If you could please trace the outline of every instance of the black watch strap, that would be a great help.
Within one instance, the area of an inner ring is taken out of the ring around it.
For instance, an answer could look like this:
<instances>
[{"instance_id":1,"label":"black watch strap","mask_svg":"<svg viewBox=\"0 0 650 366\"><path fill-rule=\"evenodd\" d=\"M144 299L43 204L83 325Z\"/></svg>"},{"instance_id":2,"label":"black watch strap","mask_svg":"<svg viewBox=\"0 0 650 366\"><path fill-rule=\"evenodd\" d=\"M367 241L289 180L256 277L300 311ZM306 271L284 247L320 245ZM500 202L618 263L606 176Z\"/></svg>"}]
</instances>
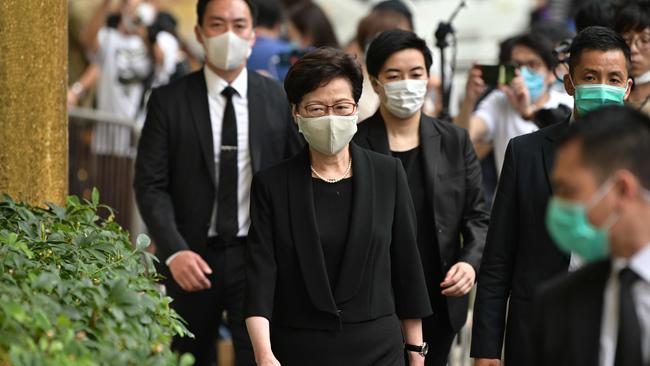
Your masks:
<instances>
[{"instance_id":1,"label":"black watch strap","mask_svg":"<svg viewBox=\"0 0 650 366\"><path fill-rule=\"evenodd\" d=\"M419 354L424 357L425 357L428 351L428 344L425 342L423 342L422 345L416 345L405 343L405 349L408 351L415 352Z\"/></svg>"}]
</instances>

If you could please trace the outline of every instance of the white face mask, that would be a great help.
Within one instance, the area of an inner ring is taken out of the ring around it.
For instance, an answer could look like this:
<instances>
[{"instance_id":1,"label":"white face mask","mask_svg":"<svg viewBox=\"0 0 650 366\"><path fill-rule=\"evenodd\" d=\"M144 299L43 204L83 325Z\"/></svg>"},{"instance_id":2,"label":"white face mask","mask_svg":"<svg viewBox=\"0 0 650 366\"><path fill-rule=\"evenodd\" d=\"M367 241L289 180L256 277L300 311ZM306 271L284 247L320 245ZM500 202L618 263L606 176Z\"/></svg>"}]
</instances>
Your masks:
<instances>
[{"instance_id":1,"label":"white face mask","mask_svg":"<svg viewBox=\"0 0 650 366\"><path fill-rule=\"evenodd\" d=\"M218 36L212 37L207 37L204 33L203 36L207 60L216 67L223 70L230 71L235 69L245 63L252 50L247 40L240 37L231 31L228 31Z\"/></svg>"},{"instance_id":2,"label":"white face mask","mask_svg":"<svg viewBox=\"0 0 650 366\"><path fill-rule=\"evenodd\" d=\"M309 118L298 115L297 119L299 130L304 136L310 147L326 155L334 155L342 150L352 139L357 130L358 114L348 116L326 115L327 116Z\"/></svg>"},{"instance_id":3,"label":"white face mask","mask_svg":"<svg viewBox=\"0 0 650 366\"><path fill-rule=\"evenodd\" d=\"M413 116L423 105L427 89L428 80L418 80L408 79L381 84L377 81L383 87L386 98L386 108L394 115L399 118L407 118Z\"/></svg>"}]
</instances>

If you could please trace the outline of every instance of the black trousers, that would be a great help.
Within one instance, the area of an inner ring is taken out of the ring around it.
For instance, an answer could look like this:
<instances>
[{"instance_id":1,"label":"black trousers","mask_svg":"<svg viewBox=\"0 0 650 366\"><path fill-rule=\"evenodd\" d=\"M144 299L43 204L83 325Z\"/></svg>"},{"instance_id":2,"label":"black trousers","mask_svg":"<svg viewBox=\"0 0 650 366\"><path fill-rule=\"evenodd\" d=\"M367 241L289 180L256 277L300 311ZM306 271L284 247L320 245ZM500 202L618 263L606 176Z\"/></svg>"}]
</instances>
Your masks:
<instances>
[{"instance_id":1,"label":"black trousers","mask_svg":"<svg viewBox=\"0 0 650 366\"><path fill-rule=\"evenodd\" d=\"M195 339L175 337L172 344L172 349L180 353L192 353L195 358L195 366L215 366L218 355L216 345L218 330L222 320L222 315L225 310L227 317L227 323L232 336L235 352L235 366L255 366L254 355L249 337L244 323L243 312L245 281L244 265L245 261L245 249L244 240L239 239L239 242L231 245L209 246L205 253L200 253L209 265L213 272L208 277L212 285L210 289L197 292L187 292L181 289L170 277L166 282L169 296L174 300L171 305L187 323L188 329L195 335Z\"/></svg>"},{"instance_id":2,"label":"black trousers","mask_svg":"<svg viewBox=\"0 0 650 366\"><path fill-rule=\"evenodd\" d=\"M422 320L423 336L424 341L428 343L429 347L428 354L425 359L425 366L443 366L447 365L449 353L456 333L452 328L449 322L449 316L446 308L433 309L435 314Z\"/></svg>"}]
</instances>

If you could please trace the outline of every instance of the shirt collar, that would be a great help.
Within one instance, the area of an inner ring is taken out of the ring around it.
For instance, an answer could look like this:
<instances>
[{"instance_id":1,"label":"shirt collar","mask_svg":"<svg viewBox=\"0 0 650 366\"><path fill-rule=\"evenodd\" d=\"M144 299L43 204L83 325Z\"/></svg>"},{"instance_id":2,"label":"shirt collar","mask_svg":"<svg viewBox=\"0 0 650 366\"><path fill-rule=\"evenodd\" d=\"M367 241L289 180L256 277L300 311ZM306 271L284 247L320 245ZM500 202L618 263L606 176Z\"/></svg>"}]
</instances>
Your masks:
<instances>
[{"instance_id":1,"label":"shirt collar","mask_svg":"<svg viewBox=\"0 0 650 366\"><path fill-rule=\"evenodd\" d=\"M204 72L209 96L213 98L222 98L221 93L229 84L207 66L204 67ZM246 98L247 94L248 79L247 68L243 68L240 73L230 85L230 86L234 88L238 95L243 98Z\"/></svg>"},{"instance_id":2,"label":"shirt collar","mask_svg":"<svg viewBox=\"0 0 650 366\"><path fill-rule=\"evenodd\" d=\"M620 258L613 258L612 263L614 272L618 273L619 271L627 266L629 267L647 283L650 283L650 243L628 259Z\"/></svg>"}]
</instances>

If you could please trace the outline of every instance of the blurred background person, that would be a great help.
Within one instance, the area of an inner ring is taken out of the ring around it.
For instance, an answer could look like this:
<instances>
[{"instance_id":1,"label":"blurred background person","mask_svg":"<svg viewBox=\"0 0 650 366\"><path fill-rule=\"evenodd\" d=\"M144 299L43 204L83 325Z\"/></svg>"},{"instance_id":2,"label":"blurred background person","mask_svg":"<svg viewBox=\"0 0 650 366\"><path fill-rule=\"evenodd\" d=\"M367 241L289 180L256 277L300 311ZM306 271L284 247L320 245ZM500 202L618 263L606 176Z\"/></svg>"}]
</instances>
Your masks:
<instances>
[{"instance_id":1,"label":"blurred background person","mask_svg":"<svg viewBox=\"0 0 650 366\"><path fill-rule=\"evenodd\" d=\"M623 3L619 9L615 22L615 30L623 36L631 51L631 74L634 79L634 85L628 101L628 105L640 110L644 113L650 115L650 7L650 1L628 1Z\"/></svg>"},{"instance_id":2,"label":"blurred background person","mask_svg":"<svg viewBox=\"0 0 650 366\"><path fill-rule=\"evenodd\" d=\"M483 198L480 167L466 131L452 124L434 119L422 113L432 56L424 40L411 32L397 29L381 32L368 47L366 62L373 88L379 96L381 106L373 116L361 122L354 141L361 146L377 152L399 158L406 172L410 192L414 202L417 221L417 242L430 300L433 308L433 315L422 320L424 340L429 346L429 353L424 361L426 365L446 366L454 337L467 320L469 293L473 287L480 262L488 224L488 214Z\"/></svg>"},{"instance_id":3,"label":"blurred background person","mask_svg":"<svg viewBox=\"0 0 650 366\"><path fill-rule=\"evenodd\" d=\"M424 365L427 347L422 338L421 318L432 314L416 242L416 217L405 174L398 160L362 148L350 142L357 130L356 104L361 94L362 76L361 69L352 56L341 50L328 47L310 52L293 65L285 80L285 88L294 118L307 142L305 149L294 157L255 175L251 191L251 228L248 242L246 322L253 344L257 364L261 366L323 365L392 366L404 365L404 353L406 348L410 365Z\"/></svg>"},{"instance_id":4,"label":"blurred background person","mask_svg":"<svg viewBox=\"0 0 650 366\"><path fill-rule=\"evenodd\" d=\"M303 1L294 5L288 9L288 16L287 31L289 40L301 49L306 50L325 46L339 48L339 43L331 23L326 14L319 5L311 1Z\"/></svg>"},{"instance_id":5,"label":"blurred background person","mask_svg":"<svg viewBox=\"0 0 650 366\"><path fill-rule=\"evenodd\" d=\"M477 105L479 98L487 91L487 86L482 77L481 67L476 66L471 70L467 82L465 99L455 122L460 126L467 129L473 142L493 142L496 167L498 174L503 164L506 147L511 138L536 131L538 127L534 121L536 112L542 109L556 108L561 104L573 107L572 99L568 95L557 92L550 87L555 79L553 72L557 62L553 54L553 44L543 36L528 33L512 41L510 59L510 63L517 67L516 75L509 85L499 86L499 90L491 93Z\"/></svg>"},{"instance_id":6,"label":"blurred background person","mask_svg":"<svg viewBox=\"0 0 650 366\"><path fill-rule=\"evenodd\" d=\"M359 119L361 121L373 115L377 110L379 106L379 99L377 95L374 91L368 75L365 60L365 53L371 41L380 33L386 30L393 29L399 29L411 31L409 17L398 11L390 9L374 10L359 22L355 39L348 46L346 51L356 56L357 60L361 63L364 76L364 82L362 94L359 103Z\"/></svg>"},{"instance_id":7,"label":"blurred background person","mask_svg":"<svg viewBox=\"0 0 650 366\"><path fill-rule=\"evenodd\" d=\"M281 63L279 59L282 55L286 57L293 48L282 36L285 16L282 3L278 0L254 0L253 2L258 9L255 29L256 37L256 42L249 57L247 66L250 70L259 72L265 75L278 80L283 80L288 70L289 65L288 62Z\"/></svg>"},{"instance_id":8,"label":"blurred background person","mask_svg":"<svg viewBox=\"0 0 650 366\"><path fill-rule=\"evenodd\" d=\"M647 161L650 151L650 121L647 116L627 107L609 106L590 113L570 126L568 134L559 143L556 162L552 175L554 195L549 205L546 217L547 228L558 247L569 254L574 252L593 263L568 276L564 276L546 285L536 302L532 345L534 350L529 365L609 366L634 365L647 365L650 361L650 210L650 166Z\"/></svg>"},{"instance_id":9,"label":"blurred background person","mask_svg":"<svg viewBox=\"0 0 650 366\"><path fill-rule=\"evenodd\" d=\"M476 366L501 366L502 353L506 364L525 365L530 358L530 341L533 297L541 284L560 274L578 269L582 263L580 257L562 252L554 245L544 224L548 200L553 193L549 173L553 168L556 143L568 128L570 119L527 135L512 138L508 145L491 216L486 243L479 274L473 322L471 354L476 360ZM603 27L588 27L576 36L570 50L569 73L564 80L566 90L575 100L574 119L606 104L623 104L628 95L633 82L629 77L630 52L624 40L613 30Z\"/></svg>"}]
</instances>

